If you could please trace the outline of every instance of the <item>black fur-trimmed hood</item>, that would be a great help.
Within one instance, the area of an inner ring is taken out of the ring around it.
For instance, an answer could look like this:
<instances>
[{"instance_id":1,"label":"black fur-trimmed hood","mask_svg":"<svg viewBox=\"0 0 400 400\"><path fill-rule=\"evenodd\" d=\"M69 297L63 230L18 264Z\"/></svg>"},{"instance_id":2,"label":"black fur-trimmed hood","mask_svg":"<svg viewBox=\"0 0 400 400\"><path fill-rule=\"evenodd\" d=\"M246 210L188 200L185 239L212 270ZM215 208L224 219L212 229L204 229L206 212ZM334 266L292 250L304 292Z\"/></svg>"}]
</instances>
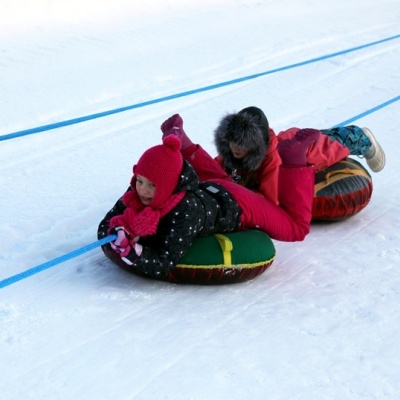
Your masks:
<instances>
[{"instance_id":1,"label":"black fur-trimmed hood","mask_svg":"<svg viewBox=\"0 0 400 400\"><path fill-rule=\"evenodd\" d=\"M223 159L225 167L232 169L245 169L249 171L254 171L259 167L265 156L268 148L269 140L269 126L268 121L263 111L256 107L248 107L236 113L228 114L222 118L219 125L214 132L214 141L218 152ZM230 141L241 147L248 149L249 153L242 159L238 159L234 158L229 146Z\"/></svg>"}]
</instances>

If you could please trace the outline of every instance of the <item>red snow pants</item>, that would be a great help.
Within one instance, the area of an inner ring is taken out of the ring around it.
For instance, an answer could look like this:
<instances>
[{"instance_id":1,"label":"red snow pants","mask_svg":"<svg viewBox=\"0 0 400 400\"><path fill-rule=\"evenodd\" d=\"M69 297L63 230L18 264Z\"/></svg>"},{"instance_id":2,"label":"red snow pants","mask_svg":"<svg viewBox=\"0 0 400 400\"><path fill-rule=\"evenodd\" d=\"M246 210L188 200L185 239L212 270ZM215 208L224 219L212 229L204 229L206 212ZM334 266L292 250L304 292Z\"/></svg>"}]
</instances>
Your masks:
<instances>
[{"instance_id":1,"label":"red snow pants","mask_svg":"<svg viewBox=\"0 0 400 400\"><path fill-rule=\"evenodd\" d=\"M275 204L261 195L233 182L231 178L210 155L199 146L196 151L196 157L188 157L187 161L193 166L201 181L207 180L216 182L228 190L239 205L242 211L241 220L241 229L259 228L264 231L273 239L290 242L303 240L310 230L314 192L315 170L314 166L306 166L296 167L281 165L279 175L279 206Z\"/></svg>"}]
</instances>

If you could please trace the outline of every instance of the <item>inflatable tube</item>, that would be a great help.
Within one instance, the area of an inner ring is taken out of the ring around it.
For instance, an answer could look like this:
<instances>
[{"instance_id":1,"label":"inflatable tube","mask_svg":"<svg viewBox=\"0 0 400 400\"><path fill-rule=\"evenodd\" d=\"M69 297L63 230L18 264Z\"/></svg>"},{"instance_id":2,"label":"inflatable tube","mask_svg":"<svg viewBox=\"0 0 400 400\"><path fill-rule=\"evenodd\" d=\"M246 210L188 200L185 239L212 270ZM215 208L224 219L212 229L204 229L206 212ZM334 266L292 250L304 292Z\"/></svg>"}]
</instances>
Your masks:
<instances>
[{"instance_id":1,"label":"inflatable tube","mask_svg":"<svg viewBox=\"0 0 400 400\"><path fill-rule=\"evenodd\" d=\"M164 280L174 283L197 284L209 285L216 284L227 284L243 282L254 278L263 273L272 263L276 254L275 248L269 236L261 230L254 229L238 232L212 235L205 237L196 238L192 245L176 266ZM105 244L102 248L106 256L122 268L138 275L154 278L124 263L120 258L109 246Z\"/></svg>"},{"instance_id":2,"label":"inflatable tube","mask_svg":"<svg viewBox=\"0 0 400 400\"><path fill-rule=\"evenodd\" d=\"M363 166L355 160L350 158L347 158L321 171L316 174L315 187L315 193L313 202L312 221L338 221L353 216L366 207L370 200L373 188L371 176Z\"/></svg>"}]
</instances>

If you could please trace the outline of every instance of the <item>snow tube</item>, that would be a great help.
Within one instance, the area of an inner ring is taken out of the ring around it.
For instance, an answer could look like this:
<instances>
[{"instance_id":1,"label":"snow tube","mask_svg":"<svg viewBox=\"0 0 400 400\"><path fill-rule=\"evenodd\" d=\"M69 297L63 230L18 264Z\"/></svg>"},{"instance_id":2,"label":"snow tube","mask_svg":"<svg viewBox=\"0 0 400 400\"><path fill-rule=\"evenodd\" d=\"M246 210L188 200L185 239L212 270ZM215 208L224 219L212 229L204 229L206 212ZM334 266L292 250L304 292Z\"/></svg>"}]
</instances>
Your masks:
<instances>
[{"instance_id":1,"label":"snow tube","mask_svg":"<svg viewBox=\"0 0 400 400\"><path fill-rule=\"evenodd\" d=\"M339 221L354 215L366 207L370 200L373 188L371 176L363 166L355 160L350 158L347 158L317 173L315 183L315 191L313 203L312 221Z\"/></svg>"},{"instance_id":2,"label":"snow tube","mask_svg":"<svg viewBox=\"0 0 400 400\"><path fill-rule=\"evenodd\" d=\"M196 238L192 245L176 266L164 280L174 283L197 284L205 285L238 283L253 279L264 272L272 263L276 254L275 248L269 236L262 231L255 229L250 230L223 234L218 234ZM109 246L108 244L102 247L105 255L122 268L137 275L154 278L126 264L119 257Z\"/></svg>"}]
</instances>

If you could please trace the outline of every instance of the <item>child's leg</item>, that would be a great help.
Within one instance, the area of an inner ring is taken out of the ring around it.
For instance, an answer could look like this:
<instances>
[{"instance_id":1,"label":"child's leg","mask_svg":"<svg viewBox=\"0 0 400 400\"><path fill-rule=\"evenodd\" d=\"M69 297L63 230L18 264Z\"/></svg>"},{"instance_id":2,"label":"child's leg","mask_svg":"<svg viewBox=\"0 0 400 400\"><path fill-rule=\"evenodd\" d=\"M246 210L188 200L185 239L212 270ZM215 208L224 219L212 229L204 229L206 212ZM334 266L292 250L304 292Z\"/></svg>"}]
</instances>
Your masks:
<instances>
[{"instance_id":1,"label":"child's leg","mask_svg":"<svg viewBox=\"0 0 400 400\"><path fill-rule=\"evenodd\" d=\"M351 155L363 156L366 160L368 165L372 171L377 172L381 171L385 165L385 153L373 134L368 128L362 128L352 125L350 126L333 128L325 130L321 130L322 133L337 141L349 149Z\"/></svg>"},{"instance_id":2,"label":"child's leg","mask_svg":"<svg viewBox=\"0 0 400 400\"><path fill-rule=\"evenodd\" d=\"M350 155L355 155L359 156L364 154L371 146L371 141L367 136L362 129L354 125L333 128L321 130L321 133L328 135L331 139L339 141L340 143L348 148L350 152Z\"/></svg>"},{"instance_id":3,"label":"child's leg","mask_svg":"<svg viewBox=\"0 0 400 400\"><path fill-rule=\"evenodd\" d=\"M217 182L228 190L238 203L242 210L241 221L241 229L259 228L271 236L272 239L290 242L303 240L310 230L310 226L312 215L312 208L314 192L315 169L313 166L293 167L287 167L281 166L279 175L280 207L260 195L232 182L217 180Z\"/></svg>"},{"instance_id":4,"label":"child's leg","mask_svg":"<svg viewBox=\"0 0 400 400\"><path fill-rule=\"evenodd\" d=\"M201 146L193 144L192 142L183 129L183 120L179 114L175 114L163 122L161 129L164 137L172 134L180 138L182 144L181 151L183 158L191 164L199 177L200 181L215 179L222 179L231 181L232 179L223 169Z\"/></svg>"},{"instance_id":5,"label":"child's leg","mask_svg":"<svg viewBox=\"0 0 400 400\"><path fill-rule=\"evenodd\" d=\"M200 181L215 179L221 179L229 181L232 181L232 179L214 159L199 145L193 145L188 148L182 152L183 158L191 164L199 177Z\"/></svg>"}]
</instances>

